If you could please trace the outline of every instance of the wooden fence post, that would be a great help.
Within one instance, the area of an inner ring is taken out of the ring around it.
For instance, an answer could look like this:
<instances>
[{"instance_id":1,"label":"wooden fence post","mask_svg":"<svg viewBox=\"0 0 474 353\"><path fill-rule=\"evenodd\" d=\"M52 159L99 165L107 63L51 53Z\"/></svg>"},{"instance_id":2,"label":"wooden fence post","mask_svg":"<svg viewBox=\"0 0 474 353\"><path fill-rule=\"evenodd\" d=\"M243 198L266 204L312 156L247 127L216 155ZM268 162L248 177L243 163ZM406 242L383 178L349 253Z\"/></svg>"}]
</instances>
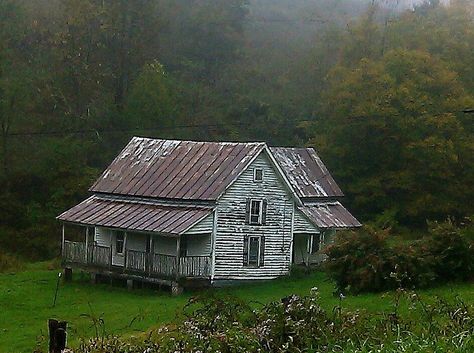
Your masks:
<instances>
[{"instance_id":1,"label":"wooden fence post","mask_svg":"<svg viewBox=\"0 0 474 353\"><path fill-rule=\"evenodd\" d=\"M49 353L59 353L63 352L66 347L66 343L67 335L66 331L67 329L67 321L60 321L53 319L48 319L49 337Z\"/></svg>"}]
</instances>

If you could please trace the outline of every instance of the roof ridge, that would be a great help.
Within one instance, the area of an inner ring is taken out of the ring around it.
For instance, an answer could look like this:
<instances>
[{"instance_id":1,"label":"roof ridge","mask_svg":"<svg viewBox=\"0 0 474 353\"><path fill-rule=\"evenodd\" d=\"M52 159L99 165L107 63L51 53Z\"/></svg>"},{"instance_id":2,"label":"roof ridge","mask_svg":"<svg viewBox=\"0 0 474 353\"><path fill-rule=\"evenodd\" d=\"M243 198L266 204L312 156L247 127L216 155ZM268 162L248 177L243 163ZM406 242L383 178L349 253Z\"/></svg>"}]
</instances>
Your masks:
<instances>
[{"instance_id":1,"label":"roof ridge","mask_svg":"<svg viewBox=\"0 0 474 353\"><path fill-rule=\"evenodd\" d=\"M146 141L144 140L153 141L164 141L180 143L182 142L187 143L197 143L210 144L231 145L267 145L267 143L263 141L240 142L238 141L204 141L188 140L172 139L154 138L137 136L133 136L131 140L139 141L137 140Z\"/></svg>"},{"instance_id":2,"label":"roof ridge","mask_svg":"<svg viewBox=\"0 0 474 353\"><path fill-rule=\"evenodd\" d=\"M102 200L113 201L127 203L134 203L146 205L153 205L166 207L191 208L196 208L213 209L215 206L211 204L205 204L199 203L200 201L191 201L187 202L179 199L170 199L168 200L139 197L131 195L105 194L101 194L95 193L89 198L96 198Z\"/></svg>"}]
</instances>

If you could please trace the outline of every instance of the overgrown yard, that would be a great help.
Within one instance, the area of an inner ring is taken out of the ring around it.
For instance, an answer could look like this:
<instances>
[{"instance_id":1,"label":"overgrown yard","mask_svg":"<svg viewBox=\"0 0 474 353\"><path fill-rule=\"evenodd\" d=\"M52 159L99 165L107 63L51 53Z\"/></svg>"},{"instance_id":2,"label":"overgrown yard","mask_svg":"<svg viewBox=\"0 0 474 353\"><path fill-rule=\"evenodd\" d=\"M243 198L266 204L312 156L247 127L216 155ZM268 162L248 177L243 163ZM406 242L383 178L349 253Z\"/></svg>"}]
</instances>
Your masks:
<instances>
[{"instance_id":1,"label":"overgrown yard","mask_svg":"<svg viewBox=\"0 0 474 353\"><path fill-rule=\"evenodd\" d=\"M106 285L89 285L87 278L76 274L73 283L61 284L56 305L52 308L57 278L58 270L48 270L46 264L36 264L25 271L14 274L0 274L0 352L31 352L37 344L46 345L46 323L48 318L57 318L69 321L69 345L75 345L80 339L104 333L129 336L138 334L154 326L173 321L182 312L182 308L192 296L209 294L207 293L186 293L182 296L172 297L168 293L143 289L130 292L123 288ZM256 307L291 294L307 295L312 287L318 287L321 295L321 305L328 310L339 304L339 299L333 296L334 286L323 273L314 273L300 278L286 278L270 282L213 290L216 295L233 295ZM390 310L393 303L393 293L354 296L348 297L341 303L345 308L375 311ZM445 286L419 292L427 299L439 296L450 298L459 295L465 302L472 302L474 298L474 287L469 284L451 284ZM402 303L401 309L406 311L406 305ZM98 320L103 320L103 324L97 324Z\"/></svg>"}]
</instances>

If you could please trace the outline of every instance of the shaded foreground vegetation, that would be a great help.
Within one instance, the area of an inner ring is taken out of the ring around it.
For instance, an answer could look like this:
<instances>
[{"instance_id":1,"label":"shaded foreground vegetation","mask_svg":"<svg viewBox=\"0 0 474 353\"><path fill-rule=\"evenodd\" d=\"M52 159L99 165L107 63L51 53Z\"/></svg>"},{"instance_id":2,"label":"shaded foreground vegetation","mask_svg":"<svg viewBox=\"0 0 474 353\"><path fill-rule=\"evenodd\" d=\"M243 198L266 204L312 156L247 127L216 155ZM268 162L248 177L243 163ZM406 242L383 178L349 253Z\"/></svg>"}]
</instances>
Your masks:
<instances>
[{"instance_id":1,"label":"shaded foreground vegetation","mask_svg":"<svg viewBox=\"0 0 474 353\"><path fill-rule=\"evenodd\" d=\"M87 341L91 337L105 337L116 335L125 338L137 337L146 338L145 331L175 322L178 324L187 318L183 313L190 313L200 306L191 306L183 312L183 309L192 297L212 294L220 298L224 298L230 295L237 298L244 304L258 310L268 303L293 294L301 296L308 295L313 287L318 286L320 295L318 304L329 313L340 304L339 298L334 295L334 283L328 279L324 273L319 272L262 283L215 290L203 293L185 293L181 296L173 297L168 293L145 289L130 292L116 285L90 285L87 277L76 274L72 283L61 284L56 307L52 307L58 271L54 265L42 263L27 266L26 271L12 274L0 274L0 352L31 352L35 346L38 351L45 351L47 343L46 320L55 317L69 322L69 343L71 347L78 347L81 340ZM356 296L349 296L341 302L344 310L365 312L369 315L375 315L379 312L393 312L394 296L388 292L383 294L367 294ZM419 292L431 305L437 295L454 302L457 296L466 302L474 302L474 291L471 284L451 284ZM399 312L403 315L409 314L409 302L407 296L400 296Z\"/></svg>"},{"instance_id":2,"label":"shaded foreground vegetation","mask_svg":"<svg viewBox=\"0 0 474 353\"><path fill-rule=\"evenodd\" d=\"M165 326L134 339L120 339L116 337L97 337L82 343L73 351L82 353L121 352L314 352L372 352L404 352L409 351L432 352L471 352L474 348L474 307L457 298L452 302L437 298L432 304L427 302L416 294L399 290L395 295L395 302L391 311L366 314L360 311L349 311L343 308L342 297L340 303L329 312L321 308L318 288L312 288L309 296L300 297L292 295L267 304L256 310L246 303L235 298L212 298L191 299L184 309L185 320L177 325ZM406 295L409 303L408 313L399 313L400 299Z\"/></svg>"}]
</instances>

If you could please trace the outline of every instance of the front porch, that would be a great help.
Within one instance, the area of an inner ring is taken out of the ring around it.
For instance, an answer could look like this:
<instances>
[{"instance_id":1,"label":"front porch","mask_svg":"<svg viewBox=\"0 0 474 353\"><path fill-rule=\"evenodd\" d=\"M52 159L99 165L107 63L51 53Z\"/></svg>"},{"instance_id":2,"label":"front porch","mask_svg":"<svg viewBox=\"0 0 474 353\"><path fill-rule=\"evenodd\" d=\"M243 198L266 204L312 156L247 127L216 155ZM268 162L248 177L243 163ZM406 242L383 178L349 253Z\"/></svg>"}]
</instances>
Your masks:
<instances>
[{"instance_id":1,"label":"front porch","mask_svg":"<svg viewBox=\"0 0 474 353\"><path fill-rule=\"evenodd\" d=\"M113 277L162 284L171 286L179 281L188 280L210 281L212 262L210 251L211 234L201 234L191 236L166 237L155 234L134 233L97 227L80 227L76 227L75 236L68 236L63 228L62 253L62 263L65 268L79 268L94 274L102 274ZM195 246L196 243L205 245L199 247Z\"/></svg>"},{"instance_id":2,"label":"front porch","mask_svg":"<svg viewBox=\"0 0 474 353\"><path fill-rule=\"evenodd\" d=\"M210 277L211 256L193 256L181 257L170 255L156 254L133 250L126 250L124 257L124 266L119 266L112 263L112 247L96 245L87 245L81 242L65 241L63 251L63 262L65 266L72 265L101 269L107 269L111 271L126 273L148 277L158 277L166 279L197 277L202 278Z\"/></svg>"}]
</instances>

